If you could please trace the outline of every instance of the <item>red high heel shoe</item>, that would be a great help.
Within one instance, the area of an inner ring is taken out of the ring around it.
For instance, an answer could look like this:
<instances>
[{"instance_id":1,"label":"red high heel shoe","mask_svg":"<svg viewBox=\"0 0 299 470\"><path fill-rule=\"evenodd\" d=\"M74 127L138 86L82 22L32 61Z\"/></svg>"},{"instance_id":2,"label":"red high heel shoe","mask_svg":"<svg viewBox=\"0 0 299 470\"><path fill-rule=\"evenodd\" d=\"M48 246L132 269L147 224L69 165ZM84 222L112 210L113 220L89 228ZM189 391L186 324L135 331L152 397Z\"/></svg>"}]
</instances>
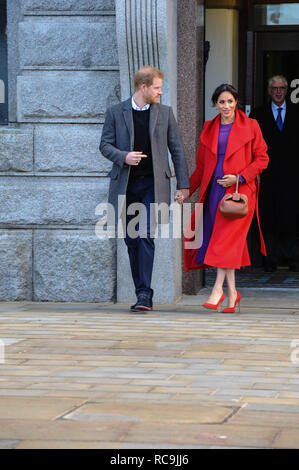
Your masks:
<instances>
[{"instance_id":1,"label":"red high heel shoe","mask_svg":"<svg viewBox=\"0 0 299 470\"><path fill-rule=\"evenodd\" d=\"M239 309L239 314L240 312L240 304L241 296L239 292L237 290L237 297L235 301L234 307L228 307L223 309L222 312L223 313L234 313L235 311L236 306L238 303Z\"/></svg>"},{"instance_id":2,"label":"red high heel shoe","mask_svg":"<svg viewBox=\"0 0 299 470\"><path fill-rule=\"evenodd\" d=\"M202 306L209 309L218 310L218 311L222 309L221 308L223 302L225 298L225 294L223 293L219 300L217 304L214 304L206 302L207 303L202 304Z\"/></svg>"}]
</instances>

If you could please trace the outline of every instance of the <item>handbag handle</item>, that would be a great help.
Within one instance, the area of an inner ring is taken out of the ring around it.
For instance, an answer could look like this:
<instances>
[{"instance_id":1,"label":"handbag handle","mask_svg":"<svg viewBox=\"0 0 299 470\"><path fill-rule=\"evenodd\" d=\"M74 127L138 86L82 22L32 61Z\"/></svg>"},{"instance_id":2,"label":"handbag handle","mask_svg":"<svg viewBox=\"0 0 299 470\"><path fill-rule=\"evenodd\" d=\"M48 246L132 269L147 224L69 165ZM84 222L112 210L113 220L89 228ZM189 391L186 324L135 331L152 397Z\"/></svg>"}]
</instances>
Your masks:
<instances>
[{"instance_id":1,"label":"handbag handle","mask_svg":"<svg viewBox=\"0 0 299 470\"><path fill-rule=\"evenodd\" d=\"M236 193L238 193L239 181L239 175L240 174L236 175L237 179L236 184Z\"/></svg>"}]
</instances>

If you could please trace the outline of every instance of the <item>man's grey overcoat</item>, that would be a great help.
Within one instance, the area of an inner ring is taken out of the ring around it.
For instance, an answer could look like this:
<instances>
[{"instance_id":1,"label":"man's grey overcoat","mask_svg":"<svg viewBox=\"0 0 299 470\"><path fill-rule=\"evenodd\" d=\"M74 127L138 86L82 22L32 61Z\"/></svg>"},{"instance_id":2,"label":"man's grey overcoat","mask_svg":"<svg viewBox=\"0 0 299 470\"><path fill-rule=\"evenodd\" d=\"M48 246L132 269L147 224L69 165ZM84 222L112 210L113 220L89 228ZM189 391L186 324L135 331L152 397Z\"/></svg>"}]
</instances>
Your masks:
<instances>
[{"instance_id":1,"label":"man's grey overcoat","mask_svg":"<svg viewBox=\"0 0 299 470\"><path fill-rule=\"evenodd\" d=\"M175 173L177 181L177 189L189 188L189 175L178 127L171 107L160 104L152 104L150 108L150 136L152 152L155 192L155 202L159 204L163 202L170 205L170 184L171 172L168 159L168 149L169 149L174 166ZM134 141L134 131L131 98L113 106L107 110L105 122L103 128L100 149L101 153L114 164L108 176L111 178L109 192L109 202L113 204L117 213L118 196L126 194L127 185L131 166L125 163L125 158L129 151L133 151Z\"/></svg>"}]
</instances>

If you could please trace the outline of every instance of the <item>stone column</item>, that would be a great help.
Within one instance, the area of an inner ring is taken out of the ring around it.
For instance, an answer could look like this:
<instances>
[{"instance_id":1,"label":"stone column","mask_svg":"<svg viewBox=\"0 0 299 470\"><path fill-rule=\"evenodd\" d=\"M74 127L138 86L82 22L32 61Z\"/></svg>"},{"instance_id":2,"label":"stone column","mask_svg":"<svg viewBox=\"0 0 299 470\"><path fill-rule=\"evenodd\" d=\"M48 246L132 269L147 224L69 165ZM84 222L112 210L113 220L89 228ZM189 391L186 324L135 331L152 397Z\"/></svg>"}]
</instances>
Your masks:
<instances>
[{"instance_id":1,"label":"stone column","mask_svg":"<svg viewBox=\"0 0 299 470\"><path fill-rule=\"evenodd\" d=\"M172 106L176 115L177 107L177 92L176 88L177 66L177 0L116 0L116 22L120 72L121 96L124 101L134 93L133 80L133 75L142 65L152 65L162 70L164 75L162 103ZM157 238L155 242L156 250L153 277L154 301L161 303L173 302L181 296L181 265L182 261L181 240L173 238L172 220L169 228L170 238ZM135 300L134 288L131 276L127 251L124 241L120 239L117 246L117 270L118 274L117 287L117 300L123 302L130 302ZM172 182L172 194L177 185L174 176Z\"/></svg>"},{"instance_id":2,"label":"stone column","mask_svg":"<svg viewBox=\"0 0 299 470\"><path fill-rule=\"evenodd\" d=\"M195 170L196 153L204 117L204 19L205 13L204 4L204 0L178 0L177 19L178 17L178 85L177 89L178 103L178 122L182 135L190 175ZM202 279L203 273L198 271L188 272L183 274L183 293L192 295L196 294L202 285ZM192 202L197 202L199 194L197 190L192 197Z\"/></svg>"},{"instance_id":3,"label":"stone column","mask_svg":"<svg viewBox=\"0 0 299 470\"><path fill-rule=\"evenodd\" d=\"M176 60L176 18L177 0L116 0L116 19L121 87L121 95L123 100L127 99L134 91L133 75L142 65L152 65L162 70L165 75L163 83L163 94L161 102L165 104L170 105L176 110L176 71L177 67Z\"/></svg>"}]
</instances>

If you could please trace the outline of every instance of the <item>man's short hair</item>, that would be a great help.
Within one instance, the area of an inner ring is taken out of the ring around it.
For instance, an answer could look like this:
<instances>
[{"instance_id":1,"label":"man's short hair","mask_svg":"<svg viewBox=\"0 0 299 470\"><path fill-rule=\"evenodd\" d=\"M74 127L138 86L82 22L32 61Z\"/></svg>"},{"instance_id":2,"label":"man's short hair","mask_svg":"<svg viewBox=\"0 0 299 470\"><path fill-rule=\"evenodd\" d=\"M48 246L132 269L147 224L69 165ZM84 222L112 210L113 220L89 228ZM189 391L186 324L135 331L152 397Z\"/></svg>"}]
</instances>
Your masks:
<instances>
[{"instance_id":1,"label":"man's short hair","mask_svg":"<svg viewBox=\"0 0 299 470\"><path fill-rule=\"evenodd\" d=\"M159 78L163 80L164 76L163 72L156 68L152 66L144 66L137 71L134 76L134 82L135 90L138 90L142 84L146 84L149 88L153 83L154 78Z\"/></svg>"},{"instance_id":2,"label":"man's short hair","mask_svg":"<svg viewBox=\"0 0 299 470\"><path fill-rule=\"evenodd\" d=\"M274 76L270 78L269 77L268 83L268 87L271 87L273 82L278 81L282 81L284 82L286 87L288 87L288 83L286 78L282 75L276 75Z\"/></svg>"}]
</instances>

